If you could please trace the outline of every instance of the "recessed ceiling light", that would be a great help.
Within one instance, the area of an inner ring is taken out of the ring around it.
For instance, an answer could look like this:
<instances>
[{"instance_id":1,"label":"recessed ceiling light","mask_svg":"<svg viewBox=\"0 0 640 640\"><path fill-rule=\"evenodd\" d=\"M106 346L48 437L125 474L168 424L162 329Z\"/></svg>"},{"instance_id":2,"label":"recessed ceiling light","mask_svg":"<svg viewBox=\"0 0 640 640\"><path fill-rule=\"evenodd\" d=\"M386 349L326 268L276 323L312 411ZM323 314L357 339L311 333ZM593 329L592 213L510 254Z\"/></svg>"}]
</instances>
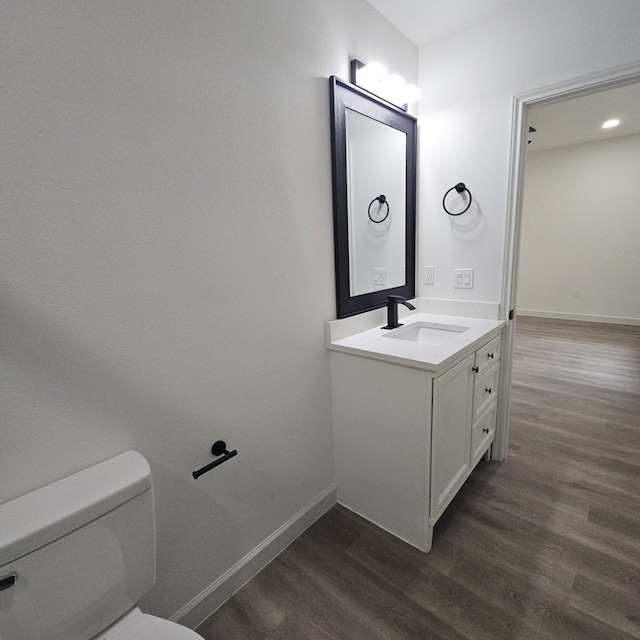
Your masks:
<instances>
[{"instance_id":1,"label":"recessed ceiling light","mask_svg":"<svg viewBox=\"0 0 640 640\"><path fill-rule=\"evenodd\" d=\"M612 120L608 120L603 123L602 128L612 128L618 126L621 122L617 119L610 119Z\"/></svg>"}]
</instances>

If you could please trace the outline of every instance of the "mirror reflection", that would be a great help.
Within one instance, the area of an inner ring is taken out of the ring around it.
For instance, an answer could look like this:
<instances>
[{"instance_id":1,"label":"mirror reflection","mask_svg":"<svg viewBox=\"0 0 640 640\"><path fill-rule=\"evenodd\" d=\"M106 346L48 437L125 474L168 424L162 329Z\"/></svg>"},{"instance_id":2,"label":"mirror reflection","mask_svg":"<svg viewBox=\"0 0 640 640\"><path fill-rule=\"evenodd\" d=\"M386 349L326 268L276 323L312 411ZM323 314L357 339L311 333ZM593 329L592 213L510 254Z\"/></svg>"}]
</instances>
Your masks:
<instances>
[{"instance_id":1,"label":"mirror reflection","mask_svg":"<svg viewBox=\"0 0 640 640\"><path fill-rule=\"evenodd\" d=\"M346 114L347 166L347 177L350 295L355 296L379 290L405 285L406 175L406 134L348 108ZM382 194L384 201L379 201Z\"/></svg>"}]
</instances>

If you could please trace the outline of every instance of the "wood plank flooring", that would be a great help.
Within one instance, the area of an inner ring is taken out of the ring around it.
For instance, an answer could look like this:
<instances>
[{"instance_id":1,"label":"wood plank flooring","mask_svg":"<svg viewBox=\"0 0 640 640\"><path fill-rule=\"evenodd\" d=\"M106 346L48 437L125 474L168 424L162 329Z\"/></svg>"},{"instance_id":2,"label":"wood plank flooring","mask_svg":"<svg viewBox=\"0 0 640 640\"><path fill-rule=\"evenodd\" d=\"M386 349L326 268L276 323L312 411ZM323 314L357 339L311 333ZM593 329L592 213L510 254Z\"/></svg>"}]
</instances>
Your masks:
<instances>
[{"instance_id":1,"label":"wood plank flooring","mask_svg":"<svg viewBox=\"0 0 640 640\"><path fill-rule=\"evenodd\" d=\"M509 457L504 463L481 462L436 526L432 551L425 555L340 506L334 507L196 630L207 640L355 640L359 639L500 640L619 640L640 637L640 327L594 324L519 317L517 321Z\"/></svg>"}]
</instances>

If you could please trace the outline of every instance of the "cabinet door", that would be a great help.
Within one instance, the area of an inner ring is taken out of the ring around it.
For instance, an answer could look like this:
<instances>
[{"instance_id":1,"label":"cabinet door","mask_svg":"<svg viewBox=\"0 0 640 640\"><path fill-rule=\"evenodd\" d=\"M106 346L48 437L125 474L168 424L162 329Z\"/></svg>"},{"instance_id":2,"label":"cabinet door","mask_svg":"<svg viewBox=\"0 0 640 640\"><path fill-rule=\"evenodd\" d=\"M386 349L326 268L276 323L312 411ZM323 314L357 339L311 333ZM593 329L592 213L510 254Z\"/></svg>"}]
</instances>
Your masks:
<instances>
[{"instance_id":1,"label":"cabinet door","mask_svg":"<svg viewBox=\"0 0 640 640\"><path fill-rule=\"evenodd\" d=\"M473 394L473 376L474 356L472 355L433 380L433 404L430 515L432 523L442 513L466 478L470 467L472 410Z\"/></svg>"}]
</instances>

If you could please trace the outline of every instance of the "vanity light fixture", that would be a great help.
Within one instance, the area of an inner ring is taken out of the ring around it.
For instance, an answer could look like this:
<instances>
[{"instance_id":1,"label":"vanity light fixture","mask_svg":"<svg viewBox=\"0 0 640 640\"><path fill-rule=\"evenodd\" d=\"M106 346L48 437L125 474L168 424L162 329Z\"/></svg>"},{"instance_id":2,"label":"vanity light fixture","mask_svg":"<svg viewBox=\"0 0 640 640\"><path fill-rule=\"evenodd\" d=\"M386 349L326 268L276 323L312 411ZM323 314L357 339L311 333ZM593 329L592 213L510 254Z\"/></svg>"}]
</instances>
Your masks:
<instances>
[{"instance_id":1,"label":"vanity light fixture","mask_svg":"<svg viewBox=\"0 0 640 640\"><path fill-rule=\"evenodd\" d=\"M377 61L366 65L354 58L351 62L351 83L356 85L406 110L408 104L417 101L421 96L421 92L415 85L407 85L405 80L399 74L388 74L387 68Z\"/></svg>"},{"instance_id":2,"label":"vanity light fixture","mask_svg":"<svg viewBox=\"0 0 640 640\"><path fill-rule=\"evenodd\" d=\"M602 126L602 128L606 129L615 127L619 125L620 124L620 120L616 119L612 119L605 121Z\"/></svg>"}]
</instances>

